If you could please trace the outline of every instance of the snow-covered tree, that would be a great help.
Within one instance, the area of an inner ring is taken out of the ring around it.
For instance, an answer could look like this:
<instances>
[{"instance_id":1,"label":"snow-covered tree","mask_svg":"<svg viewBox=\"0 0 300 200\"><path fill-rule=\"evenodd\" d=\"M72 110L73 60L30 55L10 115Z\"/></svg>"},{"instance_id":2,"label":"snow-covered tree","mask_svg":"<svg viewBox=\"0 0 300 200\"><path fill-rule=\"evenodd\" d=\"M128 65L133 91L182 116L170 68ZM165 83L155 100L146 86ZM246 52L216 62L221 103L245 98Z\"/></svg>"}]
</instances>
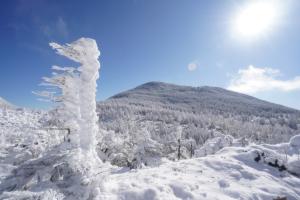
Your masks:
<instances>
[{"instance_id":1,"label":"snow-covered tree","mask_svg":"<svg viewBox=\"0 0 300 200\"><path fill-rule=\"evenodd\" d=\"M80 64L80 67L63 67L53 66L52 68L54 71L51 78L45 77L43 78L44 82L43 85L52 88L51 90L39 92L40 96L49 98L52 101L58 103L57 109L62 127L70 131L70 143L79 148L84 155L96 156L96 134L99 132L98 127L98 117L96 111L96 90L97 84L96 82L99 77L100 64L98 60L100 53L95 40L87 38L81 38L69 44L63 45L55 43L50 43L50 45L58 54L66 57Z\"/></svg>"},{"instance_id":2,"label":"snow-covered tree","mask_svg":"<svg viewBox=\"0 0 300 200\"><path fill-rule=\"evenodd\" d=\"M96 82L99 77L100 64L98 58L100 55L96 41L89 38L81 38L71 43L63 45L55 43L50 43L50 46L59 54L79 64L79 67L65 67L53 66L52 68L54 71L51 77L44 77L42 85L47 87L47 91L36 92L39 96L44 97L57 104L54 114L48 115L59 118L52 121L58 122L55 125L60 129L64 129L68 131L69 135L67 139L71 145L67 145L63 144L46 153L52 155L61 154L59 163L54 163L54 167L50 173L50 182L63 181L68 184L76 180L73 184L77 188L73 195L81 197L78 199L93 199L98 193L98 189L93 185L98 180L94 178L99 172L99 164L103 164L96 153L97 139L102 139L98 126L98 117L96 111L96 92L97 84ZM47 123L51 125L55 123ZM52 161L57 162L57 160Z\"/></svg>"},{"instance_id":3,"label":"snow-covered tree","mask_svg":"<svg viewBox=\"0 0 300 200\"><path fill-rule=\"evenodd\" d=\"M50 45L53 49L57 50L57 53L66 57L72 60L81 64L82 65L78 68L79 74L79 78L75 80L77 84L73 86L74 93L78 94L78 100L80 113L79 128L80 126L79 137L80 145L81 149L87 152L94 152L96 144L96 135L98 132L98 124L97 126L98 119L96 111L96 90L97 84L96 82L99 77L100 64L98 60L100 53L98 49L96 41L92 39L86 38L82 38L72 43L64 45L60 45L56 43L50 43Z\"/></svg>"}]
</instances>

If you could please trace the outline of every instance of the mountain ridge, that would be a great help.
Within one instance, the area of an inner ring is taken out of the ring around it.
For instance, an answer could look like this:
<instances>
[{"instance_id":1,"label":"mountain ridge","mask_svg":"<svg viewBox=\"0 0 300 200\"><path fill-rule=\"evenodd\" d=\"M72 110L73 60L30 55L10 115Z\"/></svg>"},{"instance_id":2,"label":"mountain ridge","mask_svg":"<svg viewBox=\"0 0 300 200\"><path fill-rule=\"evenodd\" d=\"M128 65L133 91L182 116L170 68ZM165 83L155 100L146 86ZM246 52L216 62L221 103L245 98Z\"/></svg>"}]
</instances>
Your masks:
<instances>
[{"instance_id":1,"label":"mountain ridge","mask_svg":"<svg viewBox=\"0 0 300 200\"><path fill-rule=\"evenodd\" d=\"M236 92L232 91L219 87L206 86L196 87L188 86L184 86L168 83L153 81L138 86L132 89L122 92L111 97L106 100L126 98L132 99L131 98L146 100L147 102L147 98L152 101L160 94L165 103L174 103L174 99L182 103L187 103L193 101L193 100L202 102L206 100L212 101L211 97L212 98L223 98L221 101L225 104L229 105L233 103L239 104L242 103L242 106L253 106L253 103L261 105L255 109L271 110L275 108L275 112L293 112L300 113L297 109L274 103L254 97L249 95ZM177 99L173 92L177 92L179 99ZM201 107L201 104L197 105Z\"/></svg>"}]
</instances>

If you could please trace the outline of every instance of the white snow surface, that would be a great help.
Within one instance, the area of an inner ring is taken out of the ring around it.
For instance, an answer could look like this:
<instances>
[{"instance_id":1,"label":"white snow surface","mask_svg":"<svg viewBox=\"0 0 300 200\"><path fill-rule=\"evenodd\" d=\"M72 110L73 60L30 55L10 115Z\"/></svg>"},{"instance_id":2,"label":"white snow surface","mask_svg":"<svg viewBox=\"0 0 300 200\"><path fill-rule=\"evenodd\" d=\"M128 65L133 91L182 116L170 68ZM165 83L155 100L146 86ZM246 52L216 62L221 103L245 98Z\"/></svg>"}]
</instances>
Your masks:
<instances>
[{"instance_id":1,"label":"white snow surface","mask_svg":"<svg viewBox=\"0 0 300 200\"><path fill-rule=\"evenodd\" d=\"M228 199L259 199L266 200L285 196L289 199L300 199L300 183L299 178L290 175L286 173L281 173L271 167L264 166L258 163L253 162L250 149L233 147L224 149L224 150L216 155L196 159L192 159L175 162L168 162L156 168L149 168L121 173L111 174L104 183L103 181L101 199L175 199L210 199L208 200L217 199L221 200Z\"/></svg>"},{"instance_id":2,"label":"white snow surface","mask_svg":"<svg viewBox=\"0 0 300 200\"><path fill-rule=\"evenodd\" d=\"M227 147L223 148L214 155L209 155L204 157L173 162L165 161L158 167L150 168L146 168L135 170L111 173L101 185L101 194L99 199L177 199L216 199L220 200L229 199L252 199L271 200L280 197L287 197L288 200L296 200L300 199L300 161L298 151L300 149L293 146L295 138L300 136L295 136L290 142L276 145L252 145L245 147ZM287 167L288 171L281 171L269 165L269 162L273 163L277 159L280 166L283 164ZM254 160L258 153L264 153L265 157L257 162ZM213 142L214 141L208 141L210 151L212 146L219 146L220 142ZM228 137L223 142L228 141ZM293 176L290 172L295 173ZM219 141L220 137L216 138Z\"/></svg>"},{"instance_id":3,"label":"white snow surface","mask_svg":"<svg viewBox=\"0 0 300 200\"><path fill-rule=\"evenodd\" d=\"M0 199L9 199L13 200L24 199L55 199L59 200L68 199L120 200L153 200L157 199L166 200L192 199L199 200L205 199L212 200L220 200L235 199L272 200L278 197L285 197L289 200L300 200L300 164L298 142L299 135L294 137L287 143L272 145L267 144L242 146L239 141L229 137L220 135L207 141L203 147L208 155L197 155L202 157L177 161L161 160L160 164L155 167L142 167L138 169L131 170L125 167L118 167L105 163L99 165L91 178L87 179L78 179L76 170L66 167L61 169L56 181L49 181L55 171L68 160L73 159L76 164L81 158L72 157L75 153L62 145L51 144L51 148L46 148L43 143L39 143L35 148L41 148L40 153L35 157L29 153L25 159L21 146L13 147L14 141L8 142L6 146L1 146L0 173ZM288 170L280 171L276 167L270 166L269 162L273 163L277 158L279 166L285 165ZM86 184L92 185L91 196L85 194L86 189L81 187ZM258 161L253 160L263 153L265 155ZM30 141L34 141L25 135L21 135ZM40 135L35 138L39 141ZM44 132L44 136L50 133ZM78 162L78 166L83 163Z\"/></svg>"}]
</instances>

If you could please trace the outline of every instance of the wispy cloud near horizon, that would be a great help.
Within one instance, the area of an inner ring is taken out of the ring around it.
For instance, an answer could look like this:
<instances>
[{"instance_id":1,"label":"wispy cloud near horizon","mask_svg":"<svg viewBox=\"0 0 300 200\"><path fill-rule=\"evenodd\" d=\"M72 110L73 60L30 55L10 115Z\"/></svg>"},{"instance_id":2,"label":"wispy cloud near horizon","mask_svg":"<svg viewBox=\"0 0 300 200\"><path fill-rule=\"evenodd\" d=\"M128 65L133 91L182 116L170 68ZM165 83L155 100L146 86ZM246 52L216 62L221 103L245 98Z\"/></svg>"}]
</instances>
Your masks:
<instances>
[{"instance_id":1,"label":"wispy cloud near horizon","mask_svg":"<svg viewBox=\"0 0 300 200\"><path fill-rule=\"evenodd\" d=\"M261 68L250 65L248 68L242 69L239 70L236 75L233 76L227 89L238 92L249 94L254 94L258 92L276 90L287 92L296 90L300 90L300 76L297 76L292 79L286 80L282 80L278 78L281 74L280 70L271 68Z\"/></svg>"}]
</instances>

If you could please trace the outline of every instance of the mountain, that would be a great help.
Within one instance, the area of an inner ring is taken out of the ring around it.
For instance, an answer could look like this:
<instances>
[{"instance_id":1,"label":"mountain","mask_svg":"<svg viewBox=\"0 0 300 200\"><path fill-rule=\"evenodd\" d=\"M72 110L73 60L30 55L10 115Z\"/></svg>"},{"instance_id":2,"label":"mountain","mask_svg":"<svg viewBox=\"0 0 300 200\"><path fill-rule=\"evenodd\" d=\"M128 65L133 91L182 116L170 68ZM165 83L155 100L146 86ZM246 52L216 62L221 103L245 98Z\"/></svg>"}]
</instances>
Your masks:
<instances>
[{"instance_id":1,"label":"mountain","mask_svg":"<svg viewBox=\"0 0 300 200\"><path fill-rule=\"evenodd\" d=\"M16 106L15 106L4 99L0 97L0 108L16 108Z\"/></svg>"},{"instance_id":2,"label":"mountain","mask_svg":"<svg viewBox=\"0 0 300 200\"><path fill-rule=\"evenodd\" d=\"M143 150L143 158L148 157L167 157L174 159L179 140L181 141L184 157L188 157L191 150L191 145L195 149L201 148L207 140L222 135L228 135L236 138L240 138L245 144L249 142L262 143L278 143L284 141L289 141L290 138L298 133L300 128L300 111L280 105L261 100L250 96L215 87L197 87L181 86L159 82L150 82L127 91L115 95L104 101L97 103L97 110L99 117L99 126L107 133L104 137L101 147L105 152L109 160L123 166L125 161L128 157L135 158L136 154L140 154L140 146L149 151ZM111 142L111 136L115 140Z\"/></svg>"},{"instance_id":3,"label":"mountain","mask_svg":"<svg viewBox=\"0 0 300 200\"><path fill-rule=\"evenodd\" d=\"M191 112L201 113L204 109L213 112L226 112L232 114L254 114L260 116L267 116L277 114L299 114L300 111L265 101L243 94L223 89L223 88L205 86L201 87L180 86L161 82L149 82L128 91L123 92L112 97L110 99L126 100L127 101L146 104L153 103L163 106L171 106L174 108Z\"/></svg>"}]
</instances>

